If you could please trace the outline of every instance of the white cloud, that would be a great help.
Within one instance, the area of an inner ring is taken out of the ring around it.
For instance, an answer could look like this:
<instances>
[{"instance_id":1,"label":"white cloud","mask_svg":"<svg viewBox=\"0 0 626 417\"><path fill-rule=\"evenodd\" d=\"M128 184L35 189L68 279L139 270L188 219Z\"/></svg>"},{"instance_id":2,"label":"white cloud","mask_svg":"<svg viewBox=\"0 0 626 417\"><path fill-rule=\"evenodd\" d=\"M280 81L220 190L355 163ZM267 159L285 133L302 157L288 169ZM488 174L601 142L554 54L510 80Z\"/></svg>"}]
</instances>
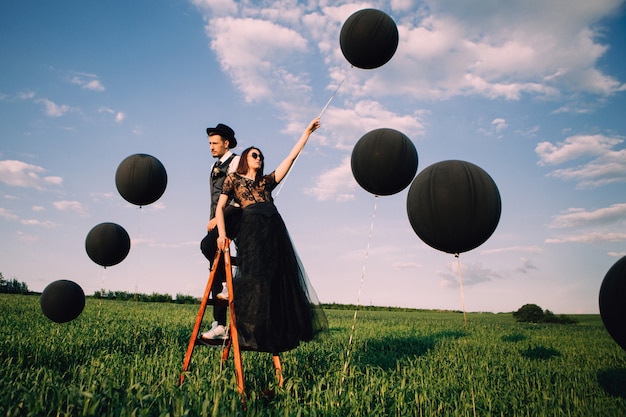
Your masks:
<instances>
[{"instance_id":1,"label":"white cloud","mask_svg":"<svg viewBox=\"0 0 626 417\"><path fill-rule=\"evenodd\" d=\"M545 2L537 0L502 3L494 8L491 0L480 0L469 3L462 3L445 0L429 3L433 15L449 19L455 22L461 22L464 28L463 39L478 49L474 52L480 67L478 71L491 79L512 76L541 80L551 83L559 87L604 94L610 94L620 87L618 83L606 76L597 77L598 71L593 75L595 63L606 52L606 46L599 44L601 28L596 25L601 19L614 13L623 2L619 0L601 0L597 2L560 0Z\"/></svg>"},{"instance_id":2,"label":"white cloud","mask_svg":"<svg viewBox=\"0 0 626 417\"><path fill-rule=\"evenodd\" d=\"M99 77L95 74L81 73L75 73L70 79L70 83L78 85L83 89L99 92L105 91L105 88L100 81Z\"/></svg>"},{"instance_id":3,"label":"white cloud","mask_svg":"<svg viewBox=\"0 0 626 417\"><path fill-rule=\"evenodd\" d=\"M591 188L619 182L626 182L626 150L613 150L613 148L623 143L623 137L610 137L597 134L595 135L577 135L569 137L555 145L549 142L542 142L536 145L535 151L539 158L538 165L555 165L586 158L593 158L592 160L578 166L554 170L548 175L566 180L574 180L578 182L578 188Z\"/></svg>"},{"instance_id":4,"label":"white cloud","mask_svg":"<svg viewBox=\"0 0 626 417\"><path fill-rule=\"evenodd\" d=\"M234 0L191 0L192 4L193 4L205 12L217 16L223 16L232 14L236 13L238 9L237 4Z\"/></svg>"},{"instance_id":5,"label":"white cloud","mask_svg":"<svg viewBox=\"0 0 626 417\"><path fill-rule=\"evenodd\" d=\"M499 134L508 127L508 124L505 119L499 118L495 118L491 123L497 134Z\"/></svg>"},{"instance_id":6,"label":"white cloud","mask_svg":"<svg viewBox=\"0 0 626 417\"><path fill-rule=\"evenodd\" d=\"M447 265L448 269L438 271L441 286L448 288L459 288L461 278L464 286L471 286L501 278L500 274L486 267L481 263L461 263L460 270L457 262L452 262Z\"/></svg>"},{"instance_id":7,"label":"white cloud","mask_svg":"<svg viewBox=\"0 0 626 417\"><path fill-rule=\"evenodd\" d=\"M586 102L584 103L569 103L561 106L549 114L561 114L565 113L578 114L590 114L595 112L595 103Z\"/></svg>"},{"instance_id":8,"label":"white cloud","mask_svg":"<svg viewBox=\"0 0 626 417\"><path fill-rule=\"evenodd\" d=\"M397 11L409 11L413 10L417 8L416 1L412 0L391 0L390 3L392 10Z\"/></svg>"},{"instance_id":9,"label":"white cloud","mask_svg":"<svg viewBox=\"0 0 626 417\"><path fill-rule=\"evenodd\" d=\"M579 208L572 208L554 217L554 218L549 228L556 229L577 229L575 233L563 236L545 239L545 242L550 244L569 243L576 243L591 244L607 242L620 242L626 240L626 203L620 203L593 210L586 210Z\"/></svg>"},{"instance_id":10,"label":"white cloud","mask_svg":"<svg viewBox=\"0 0 626 417\"><path fill-rule=\"evenodd\" d=\"M40 237L22 232L23 231L19 231L16 233L19 241L26 243L34 243L40 240Z\"/></svg>"},{"instance_id":11,"label":"white cloud","mask_svg":"<svg viewBox=\"0 0 626 417\"><path fill-rule=\"evenodd\" d=\"M314 90L311 63L323 62L327 69L328 85L335 85L345 78L345 84L334 104L348 113L359 111L356 107L366 101L383 103L383 99L406 98L410 100L443 100L458 96L476 95L492 99L518 100L526 95L548 98L576 97L581 93L604 97L626 89L626 85L601 70L597 64L607 51L598 22L616 11L622 0L600 0L591 5L585 0L528 1L503 3L493 8L493 0L478 0L469 4L447 0L419 3L409 0L383 0L364 3L298 3L296 8L293 0L253 2L236 2L228 0L192 0L207 20L206 34L221 66L248 102L268 102L282 112L289 124L302 117L300 113L311 107L311 94ZM353 12L366 7L390 10L400 35L398 48L391 61L374 71L351 68L341 53L338 38L343 23ZM380 104L381 109L400 118L413 116L412 111L385 108L388 104ZM499 136L508 126L507 121L491 126ZM562 106L558 111L568 111L574 107Z\"/></svg>"},{"instance_id":12,"label":"white cloud","mask_svg":"<svg viewBox=\"0 0 626 417\"><path fill-rule=\"evenodd\" d=\"M319 176L314 187L306 189L305 194L312 195L318 200L323 201L329 200L342 201L349 201L355 198L353 191L357 187L357 183L353 179L350 163L350 157L346 157L341 163L341 165L330 170Z\"/></svg>"},{"instance_id":13,"label":"white cloud","mask_svg":"<svg viewBox=\"0 0 626 417\"><path fill-rule=\"evenodd\" d=\"M10 220L17 220L18 218L18 216L10 211L4 208L0 207L0 217Z\"/></svg>"},{"instance_id":14,"label":"white cloud","mask_svg":"<svg viewBox=\"0 0 626 417\"><path fill-rule=\"evenodd\" d=\"M397 114L384 107L381 103L371 100L361 100L354 103L349 103L345 108L330 107L325 114L323 124L329 126L334 135L329 144L337 148L350 151L361 136L372 130L380 128L392 128L401 132L412 140L424 134L425 129L422 119L427 112L416 109L413 114Z\"/></svg>"},{"instance_id":15,"label":"white cloud","mask_svg":"<svg viewBox=\"0 0 626 417\"><path fill-rule=\"evenodd\" d=\"M555 216L550 226L552 228L566 228L590 226L612 224L620 222L625 222L626 216L626 203L614 204L608 207L598 209L591 211L587 211L583 209L576 208L572 208L561 214Z\"/></svg>"},{"instance_id":16,"label":"white cloud","mask_svg":"<svg viewBox=\"0 0 626 417\"><path fill-rule=\"evenodd\" d=\"M48 99L44 98L42 99L38 99L34 101L37 103L43 104L45 109L45 114L52 117L59 117L64 115L68 112L72 110L71 106L63 104L60 105Z\"/></svg>"},{"instance_id":17,"label":"white cloud","mask_svg":"<svg viewBox=\"0 0 626 417\"><path fill-rule=\"evenodd\" d=\"M540 269L536 267L532 261L532 260L525 258L520 258L521 265L519 267L515 268L515 271L521 273L526 274L531 270L536 270Z\"/></svg>"},{"instance_id":18,"label":"white cloud","mask_svg":"<svg viewBox=\"0 0 626 417\"><path fill-rule=\"evenodd\" d=\"M41 227L49 229L49 228L53 228L58 226L59 225L51 221L43 221L35 219L22 219L24 220L20 220L20 223L24 225L31 226Z\"/></svg>"},{"instance_id":19,"label":"white cloud","mask_svg":"<svg viewBox=\"0 0 626 417\"><path fill-rule=\"evenodd\" d=\"M20 219L20 216L7 209L0 207L0 217L9 220L18 221L22 224L27 226L31 226L47 228L53 228L59 225L51 221L45 221L34 219ZM40 211L36 206L33 209L34 212Z\"/></svg>"},{"instance_id":20,"label":"white cloud","mask_svg":"<svg viewBox=\"0 0 626 417\"><path fill-rule=\"evenodd\" d=\"M118 198L119 194L118 193L110 192L99 192L97 193L91 193L90 195L92 199L93 202L98 203L102 202L103 201L110 201Z\"/></svg>"},{"instance_id":21,"label":"white cloud","mask_svg":"<svg viewBox=\"0 0 626 417\"><path fill-rule=\"evenodd\" d=\"M535 151L539 157L539 165L556 165L586 156L600 156L610 152L611 148L623 142L623 139L596 134L597 135L579 135L571 136L560 142L555 145L549 142L542 142L537 144Z\"/></svg>"},{"instance_id":22,"label":"white cloud","mask_svg":"<svg viewBox=\"0 0 626 417\"><path fill-rule=\"evenodd\" d=\"M418 269L422 267L423 265L419 263L413 262L392 262L391 267L395 269Z\"/></svg>"},{"instance_id":23,"label":"white cloud","mask_svg":"<svg viewBox=\"0 0 626 417\"><path fill-rule=\"evenodd\" d=\"M565 6L560 2L539 3L534 1L494 5L489 0L479 1L467 5L454 2L429 3L430 9L415 11L408 15L396 13L400 38L398 49L390 62L375 72L353 71L362 88L355 90L363 94L405 96L420 99L444 99L460 95L480 95L489 98L520 99L523 94L553 97L574 92L584 92L601 95L609 95L624 89L624 84L596 69L596 64L606 51L606 46L599 43L601 36L595 25L599 20L613 12L620 1L607 1L591 9L579 1ZM341 54L334 54L332 59L341 66L344 59Z\"/></svg>"},{"instance_id":24,"label":"white cloud","mask_svg":"<svg viewBox=\"0 0 626 417\"><path fill-rule=\"evenodd\" d=\"M273 100L283 91L297 91L307 87L302 74L289 69L289 61L294 61L299 58L293 54L305 51L307 43L306 39L296 31L272 22L259 19L224 17L212 19L206 27L207 33L211 39L211 47L216 53L222 69L230 75L236 85L244 94L246 101Z\"/></svg>"},{"instance_id":25,"label":"white cloud","mask_svg":"<svg viewBox=\"0 0 626 417\"><path fill-rule=\"evenodd\" d=\"M578 181L577 188L593 188L615 183L621 183L626 182L626 150L610 153L587 164L575 168L561 169L556 170L548 175L567 180L573 180Z\"/></svg>"},{"instance_id":26,"label":"white cloud","mask_svg":"<svg viewBox=\"0 0 626 417\"><path fill-rule=\"evenodd\" d=\"M502 139L502 132L508 128L508 124L505 119L501 118L497 118L491 121L491 128L487 129L483 128L479 129L479 132L487 136L495 136Z\"/></svg>"},{"instance_id":27,"label":"white cloud","mask_svg":"<svg viewBox=\"0 0 626 417\"><path fill-rule=\"evenodd\" d=\"M17 96L20 99L25 100L29 100L34 98L35 97L35 93L31 91L28 91L24 92L19 92Z\"/></svg>"},{"instance_id":28,"label":"white cloud","mask_svg":"<svg viewBox=\"0 0 626 417\"><path fill-rule=\"evenodd\" d=\"M166 208L165 204L161 201L157 201L149 205L150 206L145 209L152 211L158 211L165 210Z\"/></svg>"},{"instance_id":29,"label":"white cloud","mask_svg":"<svg viewBox=\"0 0 626 417\"><path fill-rule=\"evenodd\" d=\"M4 160L0 162L0 181L10 186L25 187L43 190L45 185L62 185L63 179L57 176L40 176L45 172L44 168L38 166L15 160Z\"/></svg>"},{"instance_id":30,"label":"white cloud","mask_svg":"<svg viewBox=\"0 0 626 417\"><path fill-rule=\"evenodd\" d=\"M86 212L81 203L77 201L70 201L65 200L61 201L53 202L53 205L57 210L62 211L71 211L76 213L82 216L86 215Z\"/></svg>"},{"instance_id":31,"label":"white cloud","mask_svg":"<svg viewBox=\"0 0 626 417\"><path fill-rule=\"evenodd\" d=\"M114 118L115 122L120 123L126 118L126 114L125 113L121 111L117 111L113 109L104 106L99 108L98 112L100 113L104 113L114 115Z\"/></svg>"},{"instance_id":32,"label":"white cloud","mask_svg":"<svg viewBox=\"0 0 626 417\"><path fill-rule=\"evenodd\" d=\"M551 238L545 239L545 242L549 244L570 243L590 243L613 242L617 242L626 241L626 233L622 232L590 232L558 238Z\"/></svg>"},{"instance_id":33,"label":"white cloud","mask_svg":"<svg viewBox=\"0 0 626 417\"><path fill-rule=\"evenodd\" d=\"M491 254L495 254L499 255L503 253L514 252L538 253L542 252L541 247L534 245L530 246L517 246L498 248L494 249L482 250L479 252L484 255Z\"/></svg>"}]
</instances>

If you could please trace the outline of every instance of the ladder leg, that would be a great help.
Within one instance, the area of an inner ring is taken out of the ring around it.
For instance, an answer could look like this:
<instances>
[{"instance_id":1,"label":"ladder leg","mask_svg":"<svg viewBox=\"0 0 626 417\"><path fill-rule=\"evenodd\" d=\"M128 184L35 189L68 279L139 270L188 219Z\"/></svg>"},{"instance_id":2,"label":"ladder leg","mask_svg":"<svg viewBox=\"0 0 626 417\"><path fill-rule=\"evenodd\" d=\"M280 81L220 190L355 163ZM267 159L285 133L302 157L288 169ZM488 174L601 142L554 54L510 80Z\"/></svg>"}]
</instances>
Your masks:
<instances>
[{"instance_id":1,"label":"ladder leg","mask_svg":"<svg viewBox=\"0 0 626 417\"><path fill-rule=\"evenodd\" d=\"M232 342L230 339L226 344L223 349L221 358L220 363L220 373L223 369L223 366L227 359L230 351L230 347Z\"/></svg>"},{"instance_id":2,"label":"ladder leg","mask_svg":"<svg viewBox=\"0 0 626 417\"><path fill-rule=\"evenodd\" d=\"M277 353L276 355L273 355L273 362L275 369L276 375L279 385L279 387L283 387L284 380L282 366L281 362L280 357Z\"/></svg>"},{"instance_id":3,"label":"ladder leg","mask_svg":"<svg viewBox=\"0 0 626 417\"><path fill-rule=\"evenodd\" d=\"M238 388L238 390L242 397L242 402L245 408L245 390L243 366L242 365L236 321L236 316L234 306L234 292L232 280L232 268L229 249L224 249L224 257L226 273L226 279L229 295L228 301L230 317L230 327L229 336L233 350L236 377Z\"/></svg>"},{"instance_id":4,"label":"ladder leg","mask_svg":"<svg viewBox=\"0 0 626 417\"><path fill-rule=\"evenodd\" d=\"M226 248L222 251L217 251L213 264L210 275L201 304L185 357L182 372L179 379L179 385L183 383L184 377L190 363L192 355L203 318L207 303L209 297L220 256L223 252L226 272L226 280L229 294L228 305L230 316L230 330L229 341L224 347L222 354L220 368L227 358L232 345L233 350L236 379L243 406L245 407L245 393L244 376L238 337L234 307L234 292L232 280L232 268L229 249L230 240L226 239Z\"/></svg>"},{"instance_id":5,"label":"ladder leg","mask_svg":"<svg viewBox=\"0 0 626 417\"><path fill-rule=\"evenodd\" d=\"M219 263L220 252L219 249L216 253L213 264L213 268L211 269L208 281L201 303L196 320L189 342L183 365L183 370L179 378L179 386L183 383L186 371L188 370L198 334L201 326L214 278L218 263Z\"/></svg>"}]
</instances>

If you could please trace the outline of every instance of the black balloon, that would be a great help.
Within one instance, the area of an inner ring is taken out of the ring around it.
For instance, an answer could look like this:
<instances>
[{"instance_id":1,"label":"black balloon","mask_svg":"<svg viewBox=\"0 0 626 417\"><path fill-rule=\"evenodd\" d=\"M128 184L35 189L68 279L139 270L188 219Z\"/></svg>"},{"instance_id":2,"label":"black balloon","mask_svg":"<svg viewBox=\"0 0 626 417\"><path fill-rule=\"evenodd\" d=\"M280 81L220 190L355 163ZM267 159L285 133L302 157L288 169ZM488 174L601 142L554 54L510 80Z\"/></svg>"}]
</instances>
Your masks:
<instances>
[{"instance_id":1,"label":"black balloon","mask_svg":"<svg viewBox=\"0 0 626 417\"><path fill-rule=\"evenodd\" d=\"M134 154L124 159L117 168L115 179L116 186L121 196L130 203L141 206L147 205L156 201L161 197L165 190L167 185L167 173L162 163L156 158L150 155L144 154Z\"/></svg>"},{"instance_id":2,"label":"black balloon","mask_svg":"<svg viewBox=\"0 0 626 417\"><path fill-rule=\"evenodd\" d=\"M399 36L397 26L391 17L378 9L364 9L354 13L344 22L340 34L340 48L345 58L354 66L363 69L371 69L379 67L388 62L394 55L398 46Z\"/></svg>"},{"instance_id":3,"label":"black balloon","mask_svg":"<svg viewBox=\"0 0 626 417\"><path fill-rule=\"evenodd\" d=\"M85 295L81 287L73 281L65 280L59 280L51 283L44 289L40 299L40 304L44 315L54 322L63 323L71 321L78 317L83 311L85 304Z\"/></svg>"},{"instance_id":4,"label":"black balloon","mask_svg":"<svg viewBox=\"0 0 626 417\"><path fill-rule=\"evenodd\" d=\"M599 295L599 305L601 317L606 329L614 340L626 351L626 310L625 306L626 294L626 256L624 256L613 265L606 274L601 285Z\"/></svg>"},{"instance_id":5,"label":"black balloon","mask_svg":"<svg viewBox=\"0 0 626 417\"><path fill-rule=\"evenodd\" d=\"M353 149L351 159L351 167L353 175L358 184L367 191L376 195L390 195L400 192L410 184L416 174L418 165L418 156L417 151L411 140L404 134L396 130L388 128L381 128L369 132L359 139Z\"/></svg>"},{"instance_id":6,"label":"black balloon","mask_svg":"<svg viewBox=\"0 0 626 417\"><path fill-rule=\"evenodd\" d=\"M129 235L123 227L117 224L109 222L105 222L97 225L91 229L86 238L85 243L86 252L91 260L104 267L116 265L125 259L129 252L131 243Z\"/></svg>"},{"instance_id":7,"label":"black balloon","mask_svg":"<svg viewBox=\"0 0 626 417\"><path fill-rule=\"evenodd\" d=\"M450 160L436 163L426 168L416 176L409 190L407 198L407 212L410 223L416 234L429 246L447 253L457 254L471 250L481 245L492 235L498 224L501 212L501 200L499 191L493 179L481 168L471 163L457 160Z\"/></svg>"}]
</instances>

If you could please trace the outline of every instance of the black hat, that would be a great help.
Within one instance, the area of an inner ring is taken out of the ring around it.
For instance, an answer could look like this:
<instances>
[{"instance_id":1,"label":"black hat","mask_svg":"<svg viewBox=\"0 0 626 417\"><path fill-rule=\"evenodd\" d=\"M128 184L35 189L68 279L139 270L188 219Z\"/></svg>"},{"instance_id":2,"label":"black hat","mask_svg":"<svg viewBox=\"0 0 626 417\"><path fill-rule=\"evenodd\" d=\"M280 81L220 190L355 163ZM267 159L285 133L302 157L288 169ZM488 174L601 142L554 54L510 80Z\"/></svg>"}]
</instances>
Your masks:
<instances>
[{"instance_id":1,"label":"black hat","mask_svg":"<svg viewBox=\"0 0 626 417\"><path fill-rule=\"evenodd\" d=\"M237 141L235 137L235 133L232 128L224 124L219 123L216 127L212 128L207 128L206 131L208 136L212 133L216 133L220 135L224 140L229 140L229 149L235 148L237 144Z\"/></svg>"}]
</instances>

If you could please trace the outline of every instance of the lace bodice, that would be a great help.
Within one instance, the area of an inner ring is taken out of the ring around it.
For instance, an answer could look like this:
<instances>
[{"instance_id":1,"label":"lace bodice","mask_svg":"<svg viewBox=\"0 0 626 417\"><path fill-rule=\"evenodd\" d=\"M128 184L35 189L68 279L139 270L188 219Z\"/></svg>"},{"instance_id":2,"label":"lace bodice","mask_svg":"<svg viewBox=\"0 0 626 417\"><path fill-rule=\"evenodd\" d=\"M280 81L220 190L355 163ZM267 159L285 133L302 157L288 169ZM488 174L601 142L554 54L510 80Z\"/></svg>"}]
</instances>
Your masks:
<instances>
[{"instance_id":1,"label":"lace bodice","mask_svg":"<svg viewBox=\"0 0 626 417\"><path fill-rule=\"evenodd\" d=\"M276 187L275 173L273 172L268 175L263 176L260 181L254 181L243 176L237 173L232 173L228 175L224 181L222 189L222 193L234 198L237 203L243 208L256 203L267 202L274 202L270 192Z\"/></svg>"}]
</instances>

